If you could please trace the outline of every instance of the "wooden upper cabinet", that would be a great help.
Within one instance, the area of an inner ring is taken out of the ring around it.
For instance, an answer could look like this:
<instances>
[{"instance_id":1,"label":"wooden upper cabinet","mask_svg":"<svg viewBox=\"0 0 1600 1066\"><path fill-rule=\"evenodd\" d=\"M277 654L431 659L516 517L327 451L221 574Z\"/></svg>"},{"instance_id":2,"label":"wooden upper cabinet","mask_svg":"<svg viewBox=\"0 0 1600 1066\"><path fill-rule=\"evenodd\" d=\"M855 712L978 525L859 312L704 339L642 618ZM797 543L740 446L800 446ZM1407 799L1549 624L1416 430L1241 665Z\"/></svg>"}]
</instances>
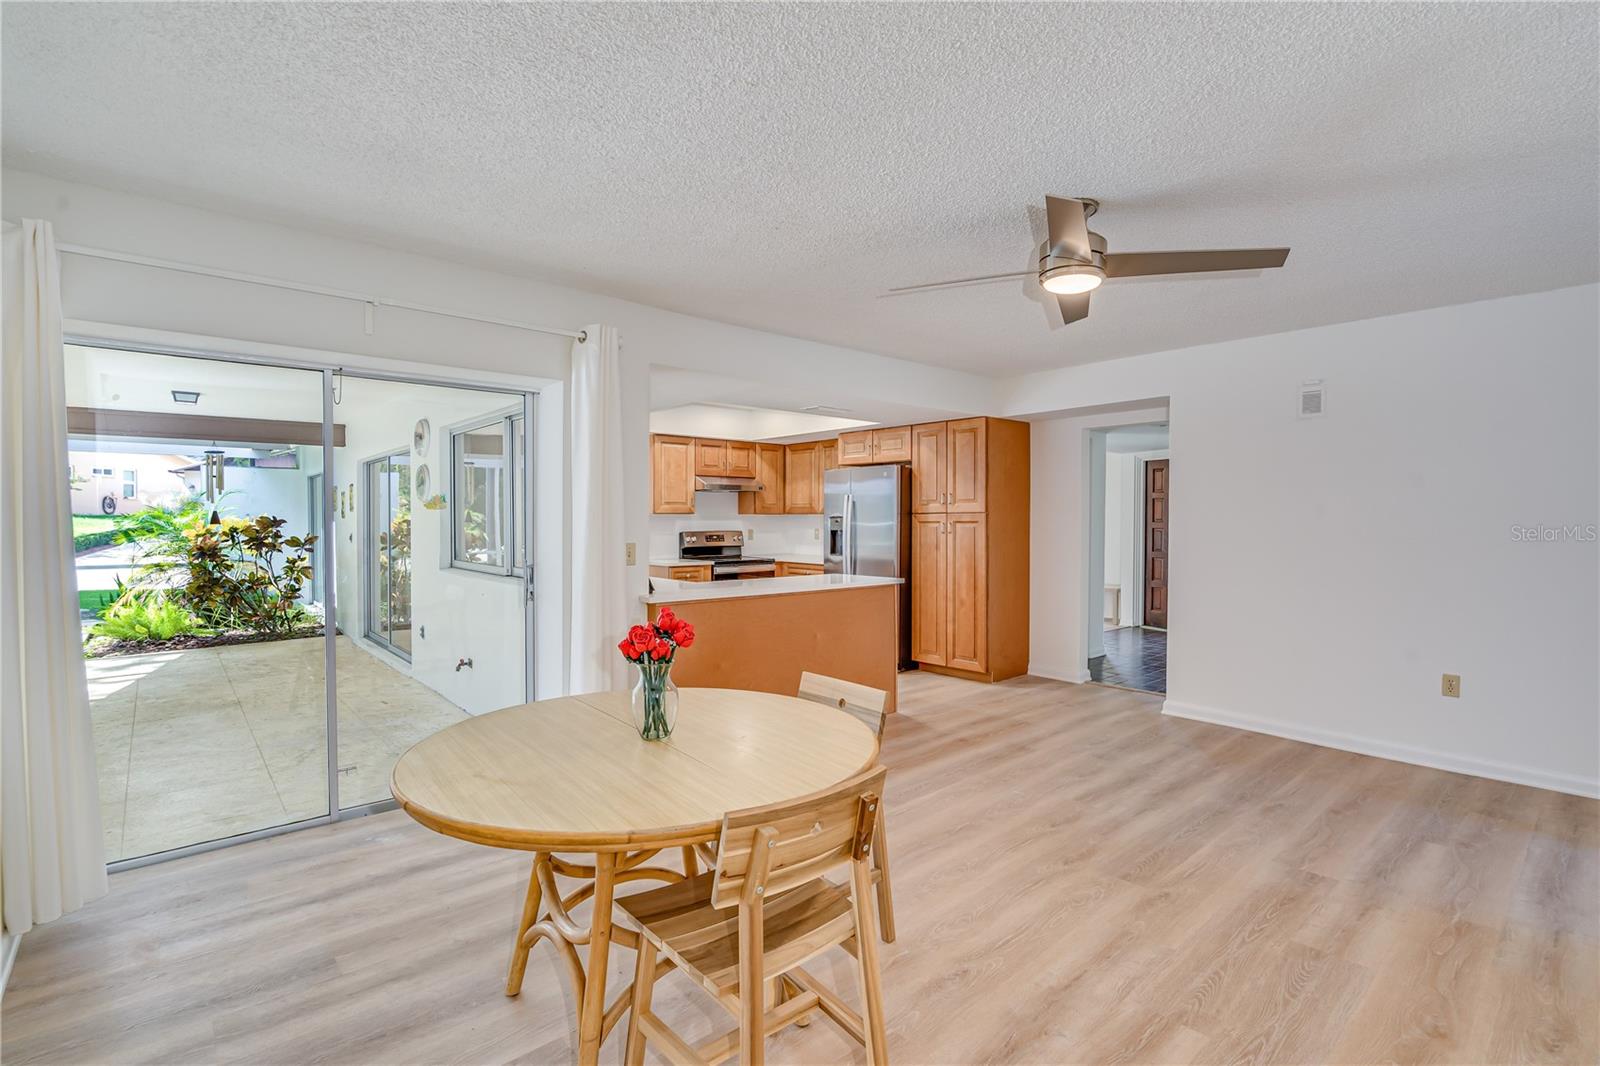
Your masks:
<instances>
[{"instance_id":1,"label":"wooden upper cabinet","mask_svg":"<svg viewBox=\"0 0 1600 1066\"><path fill-rule=\"evenodd\" d=\"M763 488L758 492L739 492L739 513L773 515L785 513L786 451L785 446L770 444L754 444L754 476Z\"/></svg>"},{"instance_id":2,"label":"wooden upper cabinet","mask_svg":"<svg viewBox=\"0 0 1600 1066\"><path fill-rule=\"evenodd\" d=\"M989 590L986 515L952 513L945 516L949 576L946 594L949 631L948 654L943 664L952 668L982 673L988 670Z\"/></svg>"},{"instance_id":3,"label":"wooden upper cabinet","mask_svg":"<svg viewBox=\"0 0 1600 1066\"><path fill-rule=\"evenodd\" d=\"M711 476L725 476L727 468L727 442L722 440L706 439L696 439L694 443L694 472L696 476L706 477Z\"/></svg>"},{"instance_id":4,"label":"wooden upper cabinet","mask_svg":"<svg viewBox=\"0 0 1600 1066\"><path fill-rule=\"evenodd\" d=\"M660 514L694 514L695 442L692 438L654 435L651 439L652 512Z\"/></svg>"},{"instance_id":5,"label":"wooden upper cabinet","mask_svg":"<svg viewBox=\"0 0 1600 1066\"><path fill-rule=\"evenodd\" d=\"M951 513L983 513L987 508L987 418L975 418L946 422L946 510Z\"/></svg>"},{"instance_id":6,"label":"wooden upper cabinet","mask_svg":"<svg viewBox=\"0 0 1600 1066\"><path fill-rule=\"evenodd\" d=\"M947 665L949 656L949 624L947 607L948 571L948 542L945 515L919 515L911 517L911 657L919 662L935 665Z\"/></svg>"},{"instance_id":7,"label":"wooden upper cabinet","mask_svg":"<svg viewBox=\"0 0 1600 1066\"><path fill-rule=\"evenodd\" d=\"M911 426L910 437L911 467L911 510L915 513L943 513L946 509L947 478L946 473L946 457L947 441L946 422Z\"/></svg>"},{"instance_id":8,"label":"wooden upper cabinet","mask_svg":"<svg viewBox=\"0 0 1600 1066\"><path fill-rule=\"evenodd\" d=\"M838 438L838 461L841 466L860 465L870 465L875 461L873 457L873 435L871 430L860 430L841 433Z\"/></svg>"},{"instance_id":9,"label":"wooden upper cabinet","mask_svg":"<svg viewBox=\"0 0 1600 1066\"><path fill-rule=\"evenodd\" d=\"M788 514L816 514L821 512L821 452L817 442L788 445L785 451L784 492L784 512Z\"/></svg>"},{"instance_id":10,"label":"wooden upper cabinet","mask_svg":"<svg viewBox=\"0 0 1600 1066\"><path fill-rule=\"evenodd\" d=\"M837 440L825 440L818 443L821 460L821 471L826 471L836 469L840 466L838 454L839 450Z\"/></svg>"},{"instance_id":11,"label":"wooden upper cabinet","mask_svg":"<svg viewBox=\"0 0 1600 1066\"><path fill-rule=\"evenodd\" d=\"M900 426L883 429L872 430L873 459L874 463L903 463L910 462L912 458L911 439L911 426Z\"/></svg>"},{"instance_id":12,"label":"wooden upper cabinet","mask_svg":"<svg viewBox=\"0 0 1600 1066\"><path fill-rule=\"evenodd\" d=\"M746 442L726 441L726 475L730 477L756 477L756 446Z\"/></svg>"}]
</instances>

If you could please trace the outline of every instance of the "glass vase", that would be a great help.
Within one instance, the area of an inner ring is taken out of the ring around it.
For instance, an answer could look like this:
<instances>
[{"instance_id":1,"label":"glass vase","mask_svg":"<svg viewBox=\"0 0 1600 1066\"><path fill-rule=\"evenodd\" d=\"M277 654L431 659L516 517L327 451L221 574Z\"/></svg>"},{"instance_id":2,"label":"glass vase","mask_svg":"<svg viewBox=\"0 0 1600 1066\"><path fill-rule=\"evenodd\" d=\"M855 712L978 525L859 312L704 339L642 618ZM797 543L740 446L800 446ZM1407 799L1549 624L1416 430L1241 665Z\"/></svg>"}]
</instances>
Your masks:
<instances>
[{"instance_id":1,"label":"glass vase","mask_svg":"<svg viewBox=\"0 0 1600 1066\"><path fill-rule=\"evenodd\" d=\"M669 660L638 664L639 678L631 692L631 704L633 720L643 739L650 741L667 739L671 735L677 719L679 697L678 688L669 675L673 663Z\"/></svg>"}]
</instances>

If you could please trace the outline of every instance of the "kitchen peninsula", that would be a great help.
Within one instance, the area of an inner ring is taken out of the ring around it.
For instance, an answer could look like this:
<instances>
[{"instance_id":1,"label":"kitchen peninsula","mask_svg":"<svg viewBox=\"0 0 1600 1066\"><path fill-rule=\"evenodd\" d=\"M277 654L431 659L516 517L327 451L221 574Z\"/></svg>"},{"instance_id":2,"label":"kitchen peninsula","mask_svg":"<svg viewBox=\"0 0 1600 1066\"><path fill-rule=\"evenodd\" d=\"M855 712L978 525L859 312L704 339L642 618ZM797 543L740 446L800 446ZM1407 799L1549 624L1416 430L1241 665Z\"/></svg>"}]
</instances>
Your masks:
<instances>
[{"instance_id":1,"label":"kitchen peninsula","mask_svg":"<svg viewBox=\"0 0 1600 1066\"><path fill-rule=\"evenodd\" d=\"M697 636L693 646L679 651L672 675L679 685L747 689L792 695L797 691L802 671L825 674L884 690L889 694L888 709L894 708L897 665L897 578L836 574L706 582L652 578L653 592L644 598L651 618L664 605L694 624Z\"/></svg>"}]
</instances>

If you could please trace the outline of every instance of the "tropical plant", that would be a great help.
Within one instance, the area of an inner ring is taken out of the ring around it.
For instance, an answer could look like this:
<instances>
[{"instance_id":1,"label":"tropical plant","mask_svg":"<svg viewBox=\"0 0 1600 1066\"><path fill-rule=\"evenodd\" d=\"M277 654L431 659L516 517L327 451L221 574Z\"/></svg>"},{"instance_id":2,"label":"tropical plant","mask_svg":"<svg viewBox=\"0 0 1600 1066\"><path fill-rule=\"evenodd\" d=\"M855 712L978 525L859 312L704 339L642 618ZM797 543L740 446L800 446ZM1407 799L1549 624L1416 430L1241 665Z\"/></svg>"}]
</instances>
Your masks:
<instances>
[{"instance_id":1,"label":"tropical plant","mask_svg":"<svg viewBox=\"0 0 1600 1066\"><path fill-rule=\"evenodd\" d=\"M317 536L284 536L285 519L263 514L254 519L228 519L215 526L206 526L189 540L186 563L188 580L180 593L185 603L208 623L221 627L285 634L312 622L312 616L298 601L305 584L313 576L310 558Z\"/></svg>"},{"instance_id":2,"label":"tropical plant","mask_svg":"<svg viewBox=\"0 0 1600 1066\"><path fill-rule=\"evenodd\" d=\"M169 640L179 635L208 632L200 620L179 604L165 597L152 594L126 594L106 609L91 631L91 635L119 640Z\"/></svg>"}]
</instances>

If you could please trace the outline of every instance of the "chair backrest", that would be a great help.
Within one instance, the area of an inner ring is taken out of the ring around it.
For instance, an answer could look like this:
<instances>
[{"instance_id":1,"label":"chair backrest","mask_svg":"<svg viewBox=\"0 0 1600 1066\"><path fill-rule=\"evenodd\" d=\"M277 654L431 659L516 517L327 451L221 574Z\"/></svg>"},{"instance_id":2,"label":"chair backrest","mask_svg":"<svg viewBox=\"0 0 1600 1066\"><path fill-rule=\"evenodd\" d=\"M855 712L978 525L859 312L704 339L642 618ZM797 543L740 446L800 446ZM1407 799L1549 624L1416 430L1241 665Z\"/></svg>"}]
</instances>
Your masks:
<instances>
[{"instance_id":1,"label":"chair backrest","mask_svg":"<svg viewBox=\"0 0 1600 1066\"><path fill-rule=\"evenodd\" d=\"M775 895L817 877L845 862L867 860L881 805L887 769L879 766L829 789L798 800L726 813L719 843L711 900L714 907L728 907L743 900L754 902Z\"/></svg>"},{"instance_id":2,"label":"chair backrest","mask_svg":"<svg viewBox=\"0 0 1600 1066\"><path fill-rule=\"evenodd\" d=\"M861 721L877 735L881 737L886 716L885 710L888 694L884 691L857 683L808 672L802 672L798 694L799 698L845 710Z\"/></svg>"}]
</instances>

